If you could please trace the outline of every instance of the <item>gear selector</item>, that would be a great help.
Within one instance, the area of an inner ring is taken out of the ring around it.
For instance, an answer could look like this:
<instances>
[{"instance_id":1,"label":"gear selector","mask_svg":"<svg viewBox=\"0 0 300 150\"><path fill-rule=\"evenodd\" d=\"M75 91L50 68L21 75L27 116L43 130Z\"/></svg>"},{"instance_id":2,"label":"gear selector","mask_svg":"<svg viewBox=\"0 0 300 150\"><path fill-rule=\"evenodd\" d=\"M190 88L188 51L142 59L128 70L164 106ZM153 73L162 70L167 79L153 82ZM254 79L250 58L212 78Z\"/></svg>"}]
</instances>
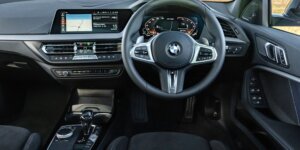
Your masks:
<instances>
[{"instance_id":1,"label":"gear selector","mask_svg":"<svg viewBox=\"0 0 300 150\"><path fill-rule=\"evenodd\" d=\"M91 110L85 110L83 111L82 112L82 116L81 114L80 119L82 127L83 134L86 136L90 134L91 130L91 126L93 121L94 115L93 111Z\"/></svg>"}]
</instances>

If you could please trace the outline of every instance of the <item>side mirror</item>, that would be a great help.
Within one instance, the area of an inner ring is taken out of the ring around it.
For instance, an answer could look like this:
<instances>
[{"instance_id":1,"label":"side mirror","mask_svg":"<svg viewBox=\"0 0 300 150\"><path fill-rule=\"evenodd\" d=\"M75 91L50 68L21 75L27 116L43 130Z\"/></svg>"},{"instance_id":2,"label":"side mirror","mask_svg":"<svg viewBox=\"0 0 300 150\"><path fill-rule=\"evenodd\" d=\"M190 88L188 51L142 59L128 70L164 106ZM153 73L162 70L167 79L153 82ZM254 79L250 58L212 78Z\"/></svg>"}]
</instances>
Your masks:
<instances>
[{"instance_id":1,"label":"side mirror","mask_svg":"<svg viewBox=\"0 0 300 150\"><path fill-rule=\"evenodd\" d=\"M288 32L293 34L300 35L300 0L269 0L269 5L271 9L269 9L269 15L270 13L269 20L270 18L269 27Z\"/></svg>"},{"instance_id":2,"label":"side mirror","mask_svg":"<svg viewBox=\"0 0 300 150\"><path fill-rule=\"evenodd\" d=\"M295 20L300 19L300 7L296 8L289 9L287 13L286 14L287 17L293 19L297 19Z\"/></svg>"}]
</instances>

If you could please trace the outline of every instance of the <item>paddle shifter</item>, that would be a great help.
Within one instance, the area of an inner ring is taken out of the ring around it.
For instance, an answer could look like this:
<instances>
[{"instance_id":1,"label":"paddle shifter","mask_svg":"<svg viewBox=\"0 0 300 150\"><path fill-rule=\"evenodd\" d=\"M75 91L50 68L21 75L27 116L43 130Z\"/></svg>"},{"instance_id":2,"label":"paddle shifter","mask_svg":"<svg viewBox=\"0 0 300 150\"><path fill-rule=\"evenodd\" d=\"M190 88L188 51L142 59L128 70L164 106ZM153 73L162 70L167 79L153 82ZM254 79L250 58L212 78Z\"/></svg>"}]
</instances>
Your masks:
<instances>
[{"instance_id":1,"label":"paddle shifter","mask_svg":"<svg viewBox=\"0 0 300 150\"><path fill-rule=\"evenodd\" d=\"M94 116L94 115L93 111L89 110L84 110L83 112L82 110L82 115L80 116L81 126L82 124L82 129L84 136L90 135L91 130L91 126Z\"/></svg>"}]
</instances>

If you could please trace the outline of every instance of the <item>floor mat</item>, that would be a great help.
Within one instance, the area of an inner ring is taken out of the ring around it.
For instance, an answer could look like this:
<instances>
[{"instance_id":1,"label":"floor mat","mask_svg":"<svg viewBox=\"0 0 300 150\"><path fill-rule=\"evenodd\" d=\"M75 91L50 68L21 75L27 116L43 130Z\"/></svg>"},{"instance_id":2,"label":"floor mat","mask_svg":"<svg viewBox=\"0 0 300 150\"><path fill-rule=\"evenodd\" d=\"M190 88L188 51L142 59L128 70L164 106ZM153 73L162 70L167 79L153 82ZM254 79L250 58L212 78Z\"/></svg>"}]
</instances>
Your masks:
<instances>
[{"instance_id":1,"label":"floor mat","mask_svg":"<svg viewBox=\"0 0 300 150\"><path fill-rule=\"evenodd\" d=\"M27 94L23 110L18 119L9 124L22 127L29 129L30 131L39 133L43 139L43 144L45 144L52 133L56 125L62 116L66 108L68 101L68 91L61 87L54 86L50 87L37 87L29 88Z\"/></svg>"},{"instance_id":2,"label":"floor mat","mask_svg":"<svg viewBox=\"0 0 300 150\"><path fill-rule=\"evenodd\" d=\"M233 142L229 132L225 130L223 126L217 121L215 120L211 120L207 119L199 114L197 114L197 121L196 121L193 123L182 123L178 125L176 131L181 132L188 133L201 136L206 139L209 140L217 140L221 141L231 149L234 147L234 142Z\"/></svg>"}]
</instances>

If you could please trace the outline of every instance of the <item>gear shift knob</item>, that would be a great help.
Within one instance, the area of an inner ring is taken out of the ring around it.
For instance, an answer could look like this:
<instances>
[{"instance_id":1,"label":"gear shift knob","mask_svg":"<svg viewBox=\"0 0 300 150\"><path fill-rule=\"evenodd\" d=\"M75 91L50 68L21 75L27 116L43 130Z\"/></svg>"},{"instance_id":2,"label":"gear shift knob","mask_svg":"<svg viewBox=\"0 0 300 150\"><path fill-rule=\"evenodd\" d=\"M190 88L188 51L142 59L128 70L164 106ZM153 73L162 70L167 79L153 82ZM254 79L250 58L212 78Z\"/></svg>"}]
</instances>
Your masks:
<instances>
[{"instance_id":1,"label":"gear shift knob","mask_svg":"<svg viewBox=\"0 0 300 150\"><path fill-rule=\"evenodd\" d=\"M94 116L94 115L93 111L89 110L84 110L83 112L82 110L82 115L80 117L82 128L83 132L85 135L89 135L91 124L93 120Z\"/></svg>"}]
</instances>

